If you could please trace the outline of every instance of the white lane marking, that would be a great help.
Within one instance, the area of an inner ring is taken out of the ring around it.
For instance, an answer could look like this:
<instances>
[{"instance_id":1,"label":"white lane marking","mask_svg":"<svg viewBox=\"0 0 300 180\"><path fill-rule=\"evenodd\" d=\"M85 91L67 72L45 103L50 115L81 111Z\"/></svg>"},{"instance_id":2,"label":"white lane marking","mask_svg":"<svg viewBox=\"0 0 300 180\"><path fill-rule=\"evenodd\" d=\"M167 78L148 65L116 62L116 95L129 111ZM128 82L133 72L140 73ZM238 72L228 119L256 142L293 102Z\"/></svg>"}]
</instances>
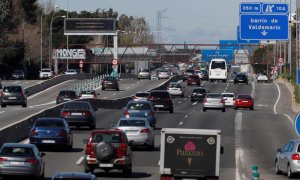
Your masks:
<instances>
[{"instance_id":1,"label":"white lane marking","mask_svg":"<svg viewBox=\"0 0 300 180\"><path fill-rule=\"evenodd\" d=\"M179 101L178 104L181 104L183 102Z\"/></svg>"},{"instance_id":2,"label":"white lane marking","mask_svg":"<svg viewBox=\"0 0 300 180\"><path fill-rule=\"evenodd\" d=\"M180 125L184 124L183 123L182 120L179 124Z\"/></svg>"},{"instance_id":3,"label":"white lane marking","mask_svg":"<svg viewBox=\"0 0 300 180\"><path fill-rule=\"evenodd\" d=\"M107 99L109 97L103 97L103 99Z\"/></svg>"},{"instance_id":4,"label":"white lane marking","mask_svg":"<svg viewBox=\"0 0 300 180\"><path fill-rule=\"evenodd\" d=\"M44 92L45 91L52 89L62 84L66 83L70 81L75 81L73 80L67 80L69 81L65 81L56 85L50 87L44 90L34 94L28 97L28 99L30 99Z\"/></svg>"},{"instance_id":5,"label":"white lane marking","mask_svg":"<svg viewBox=\"0 0 300 180\"><path fill-rule=\"evenodd\" d=\"M264 107L269 107L269 105L257 104L257 106Z\"/></svg>"},{"instance_id":6,"label":"white lane marking","mask_svg":"<svg viewBox=\"0 0 300 180\"><path fill-rule=\"evenodd\" d=\"M185 115L184 118L188 118L188 115Z\"/></svg>"},{"instance_id":7,"label":"white lane marking","mask_svg":"<svg viewBox=\"0 0 300 180\"><path fill-rule=\"evenodd\" d=\"M54 104L56 104L56 101L52 101L52 102L41 104L29 106L29 108L32 108L42 106Z\"/></svg>"},{"instance_id":8,"label":"white lane marking","mask_svg":"<svg viewBox=\"0 0 300 180\"><path fill-rule=\"evenodd\" d=\"M252 90L251 92L251 96L254 100L255 98L255 83L253 82L251 82Z\"/></svg>"},{"instance_id":9,"label":"white lane marking","mask_svg":"<svg viewBox=\"0 0 300 180\"><path fill-rule=\"evenodd\" d=\"M82 164L81 163L84 159L84 157L82 156L76 161L76 165Z\"/></svg>"},{"instance_id":10,"label":"white lane marking","mask_svg":"<svg viewBox=\"0 0 300 180\"><path fill-rule=\"evenodd\" d=\"M236 170L235 177L236 175L236 180L241 180L244 175L245 174L239 174L242 173L242 167L244 164L244 151L242 147L242 112L239 110L238 110L235 117L235 154Z\"/></svg>"},{"instance_id":11,"label":"white lane marking","mask_svg":"<svg viewBox=\"0 0 300 180\"><path fill-rule=\"evenodd\" d=\"M289 120L291 123L292 124L294 125L294 121L289 115L285 114L284 114Z\"/></svg>"},{"instance_id":12,"label":"white lane marking","mask_svg":"<svg viewBox=\"0 0 300 180\"><path fill-rule=\"evenodd\" d=\"M191 105L196 105L198 103L196 102L195 102Z\"/></svg>"},{"instance_id":13,"label":"white lane marking","mask_svg":"<svg viewBox=\"0 0 300 180\"><path fill-rule=\"evenodd\" d=\"M126 87L126 89L129 89L131 87Z\"/></svg>"},{"instance_id":14,"label":"white lane marking","mask_svg":"<svg viewBox=\"0 0 300 180\"><path fill-rule=\"evenodd\" d=\"M0 111L0 114L6 112L4 111Z\"/></svg>"},{"instance_id":15,"label":"white lane marking","mask_svg":"<svg viewBox=\"0 0 300 180\"><path fill-rule=\"evenodd\" d=\"M117 94L115 93L111 94L114 96Z\"/></svg>"},{"instance_id":16,"label":"white lane marking","mask_svg":"<svg viewBox=\"0 0 300 180\"><path fill-rule=\"evenodd\" d=\"M187 100L187 98L184 98L184 100Z\"/></svg>"},{"instance_id":17,"label":"white lane marking","mask_svg":"<svg viewBox=\"0 0 300 180\"><path fill-rule=\"evenodd\" d=\"M20 142L22 144L29 144L30 140L29 142L29 138L26 139Z\"/></svg>"},{"instance_id":18,"label":"white lane marking","mask_svg":"<svg viewBox=\"0 0 300 180\"><path fill-rule=\"evenodd\" d=\"M20 110L22 108L16 108L13 110Z\"/></svg>"},{"instance_id":19,"label":"white lane marking","mask_svg":"<svg viewBox=\"0 0 300 180\"><path fill-rule=\"evenodd\" d=\"M277 114L276 108L277 110L277 105L279 101L281 94L280 88L279 87L277 83L274 84L276 85L278 92L278 96L273 108L274 114Z\"/></svg>"},{"instance_id":20,"label":"white lane marking","mask_svg":"<svg viewBox=\"0 0 300 180\"><path fill-rule=\"evenodd\" d=\"M19 81L15 81L11 83L16 84L20 83L20 81Z\"/></svg>"}]
</instances>

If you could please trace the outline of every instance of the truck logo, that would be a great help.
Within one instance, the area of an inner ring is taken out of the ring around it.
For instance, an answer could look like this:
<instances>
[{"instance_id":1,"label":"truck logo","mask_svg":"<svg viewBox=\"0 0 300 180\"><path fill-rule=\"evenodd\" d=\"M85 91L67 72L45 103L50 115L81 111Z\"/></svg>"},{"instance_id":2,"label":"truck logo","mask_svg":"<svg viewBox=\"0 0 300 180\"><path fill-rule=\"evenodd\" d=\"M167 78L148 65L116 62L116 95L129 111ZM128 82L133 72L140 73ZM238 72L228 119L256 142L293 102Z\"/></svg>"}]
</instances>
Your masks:
<instances>
[{"instance_id":1,"label":"truck logo","mask_svg":"<svg viewBox=\"0 0 300 180\"><path fill-rule=\"evenodd\" d=\"M175 140L175 138L171 136L168 136L167 139L167 143L171 143L170 144L174 142Z\"/></svg>"},{"instance_id":2,"label":"truck logo","mask_svg":"<svg viewBox=\"0 0 300 180\"><path fill-rule=\"evenodd\" d=\"M208 144L210 145L214 145L216 142L215 138L211 137L207 139Z\"/></svg>"},{"instance_id":3,"label":"truck logo","mask_svg":"<svg viewBox=\"0 0 300 180\"><path fill-rule=\"evenodd\" d=\"M204 155L203 151L196 151L196 144L194 142L190 141L188 141L184 146L184 148L182 149L178 148L177 151L177 156L186 156L188 161L188 165L191 166L192 161L193 157L199 157L204 156Z\"/></svg>"}]
</instances>

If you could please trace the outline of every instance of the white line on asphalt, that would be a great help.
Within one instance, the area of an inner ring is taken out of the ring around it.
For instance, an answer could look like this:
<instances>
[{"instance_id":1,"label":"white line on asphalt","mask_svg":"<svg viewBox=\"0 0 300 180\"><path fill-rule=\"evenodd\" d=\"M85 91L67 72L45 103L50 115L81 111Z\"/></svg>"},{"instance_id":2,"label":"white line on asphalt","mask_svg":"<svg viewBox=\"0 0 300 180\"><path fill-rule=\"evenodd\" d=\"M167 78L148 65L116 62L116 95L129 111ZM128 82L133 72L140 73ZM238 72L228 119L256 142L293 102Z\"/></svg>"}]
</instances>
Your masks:
<instances>
[{"instance_id":1,"label":"white line on asphalt","mask_svg":"<svg viewBox=\"0 0 300 180\"><path fill-rule=\"evenodd\" d=\"M187 100L187 98L184 98L184 100Z\"/></svg>"},{"instance_id":2,"label":"white line on asphalt","mask_svg":"<svg viewBox=\"0 0 300 180\"><path fill-rule=\"evenodd\" d=\"M236 180L241 180L243 176L243 174L239 174L243 172L242 170L244 168L241 166L245 165L244 162L244 151L242 147L242 112L239 110L238 110L235 117L235 154L236 170L235 177L236 175Z\"/></svg>"},{"instance_id":3,"label":"white line on asphalt","mask_svg":"<svg viewBox=\"0 0 300 180\"><path fill-rule=\"evenodd\" d=\"M183 123L182 120L179 124L180 125L184 124Z\"/></svg>"},{"instance_id":4,"label":"white line on asphalt","mask_svg":"<svg viewBox=\"0 0 300 180\"><path fill-rule=\"evenodd\" d=\"M252 90L251 92L251 96L254 100L255 96L255 83L253 82L251 82Z\"/></svg>"},{"instance_id":5,"label":"white line on asphalt","mask_svg":"<svg viewBox=\"0 0 300 180\"><path fill-rule=\"evenodd\" d=\"M103 97L103 99L107 99L109 97Z\"/></svg>"},{"instance_id":6,"label":"white line on asphalt","mask_svg":"<svg viewBox=\"0 0 300 180\"><path fill-rule=\"evenodd\" d=\"M185 115L184 118L188 118L188 115Z\"/></svg>"},{"instance_id":7,"label":"white line on asphalt","mask_svg":"<svg viewBox=\"0 0 300 180\"><path fill-rule=\"evenodd\" d=\"M284 114L289 120L292 124L294 124L294 120L289 116L290 115Z\"/></svg>"},{"instance_id":8,"label":"white line on asphalt","mask_svg":"<svg viewBox=\"0 0 300 180\"><path fill-rule=\"evenodd\" d=\"M269 107L269 105L257 104L257 106L264 107Z\"/></svg>"},{"instance_id":9,"label":"white line on asphalt","mask_svg":"<svg viewBox=\"0 0 300 180\"><path fill-rule=\"evenodd\" d=\"M129 89L131 87L126 87L126 89Z\"/></svg>"},{"instance_id":10,"label":"white line on asphalt","mask_svg":"<svg viewBox=\"0 0 300 180\"><path fill-rule=\"evenodd\" d=\"M17 81L13 82L13 84L17 84L21 82L20 81Z\"/></svg>"},{"instance_id":11,"label":"white line on asphalt","mask_svg":"<svg viewBox=\"0 0 300 180\"><path fill-rule=\"evenodd\" d=\"M20 110L22 108L16 108L13 110Z\"/></svg>"},{"instance_id":12,"label":"white line on asphalt","mask_svg":"<svg viewBox=\"0 0 300 180\"><path fill-rule=\"evenodd\" d=\"M274 105L273 112L274 110L274 114L277 114L276 107L277 109L277 105L279 101L281 94L280 88L279 87L277 83L274 84L276 85L278 92L278 96L276 101Z\"/></svg>"},{"instance_id":13,"label":"white line on asphalt","mask_svg":"<svg viewBox=\"0 0 300 180\"><path fill-rule=\"evenodd\" d=\"M195 102L191 105L196 105L198 103L196 102Z\"/></svg>"},{"instance_id":14,"label":"white line on asphalt","mask_svg":"<svg viewBox=\"0 0 300 180\"><path fill-rule=\"evenodd\" d=\"M81 163L84 159L84 157L82 156L76 161L76 165L82 164Z\"/></svg>"},{"instance_id":15,"label":"white line on asphalt","mask_svg":"<svg viewBox=\"0 0 300 180\"><path fill-rule=\"evenodd\" d=\"M179 101L178 104L181 104L183 102Z\"/></svg>"},{"instance_id":16,"label":"white line on asphalt","mask_svg":"<svg viewBox=\"0 0 300 180\"><path fill-rule=\"evenodd\" d=\"M56 86L66 83L70 81L75 81L73 80L67 80L69 81L65 81L56 85L50 87L44 90L34 94L28 97L28 99L30 99L44 92L45 91L49 90L56 87Z\"/></svg>"},{"instance_id":17,"label":"white line on asphalt","mask_svg":"<svg viewBox=\"0 0 300 180\"><path fill-rule=\"evenodd\" d=\"M114 96L117 94L115 93L111 94Z\"/></svg>"},{"instance_id":18,"label":"white line on asphalt","mask_svg":"<svg viewBox=\"0 0 300 180\"><path fill-rule=\"evenodd\" d=\"M6 112L4 111L0 111L0 114Z\"/></svg>"},{"instance_id":19,"label":"white line on asphalt","mask_svg":"<svg viewBox=\"0 0 300 180\"><path fill-rule=\"evenodd\" d=\"M29 142L29 138L26 139L20 142L22 144L29 144L30 140Z\"/></svg>"},{"instance_id":20,"label":"white line on asphalt","mask_svg":"<svg viewBox=\"0 0 300 180\"><path fill-rule=\"evenodd\" d=\"M56 103L56 101L52 101L52 102L41 104L29 106L29 108L32 108L42 106L54 104Z\"/></svg>"}]
</instances>

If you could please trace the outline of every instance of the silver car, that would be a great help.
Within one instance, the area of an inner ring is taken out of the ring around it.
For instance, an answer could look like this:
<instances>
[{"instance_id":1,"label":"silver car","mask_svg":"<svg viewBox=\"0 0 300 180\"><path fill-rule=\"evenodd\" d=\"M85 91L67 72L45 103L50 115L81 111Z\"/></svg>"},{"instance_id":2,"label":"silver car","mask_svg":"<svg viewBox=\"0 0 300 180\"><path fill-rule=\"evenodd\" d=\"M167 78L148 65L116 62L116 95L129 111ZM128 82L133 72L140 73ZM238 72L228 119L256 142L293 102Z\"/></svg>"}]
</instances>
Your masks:
<instances>
[{"instance_id":1,"label":"silver car","mask_svg":"<svg viewBox=\"0 0 300 180\"><path fill-rule=\"evenodd\" d=\"M111 126L114 128L122 130L126 133L128 140L131 144L133 146L145 146L149 148L151 150L153 150L155 146L154 141L154 133L152 128L148 122L149 121L145 118L132 117L128 118L120 118L117 124Z\"/></svg>"},{"instance_id":2,"label":"silver car","mask_svg":"<svg viewBox=\"0 0 300 180\"><path fill-rule=\"evenodd\" d=\"M40 179L44 179L44 172L45 164L42 157L46 154L40 153L38 149L35 145L31 144L11 143L5 143L2 147L0 153L0 176L16 175L19 176L30 176L32 179L32 177ZM29 178L25 178L23 179L27 179Z\"/></svg>"},{"instance_id":3,"label":"silver car","mask_svg":"<svg viewBox=\"0 0 300 180\"><path fill-rule=\"evenodd\" d=\"M150 81L151 77L151 73L149 69L140 69L138 75L138 79L149 79Z\"/></svg>"},{"instance_id":4,"label":"silver car","mask_svg":"<svg viewBox=\"0 0 300 180\"><path fill-rule=\"evenodd\" d=\"M288 177L288 178L292 178L296 173L300 173L300 148L299 143L300 145L300 139L293 139L295 140L291 140L287 143L281 148L277 149L275 160L275 166L276 174L282 174L282 172L286 172Z\"/></svg>"},{"instance_id":5,"label":"silver car","mask_svg":"<svg viewBox=\"0 0 300 180\"><path fill-rule=\"evenodd\" d=\"M208 93L203 101L203 110L205 113L206 109L221 109L223 113L224 111L225 113L225 101L222 95L223 94L217 93Z\"/></svg>"}]
</instances>

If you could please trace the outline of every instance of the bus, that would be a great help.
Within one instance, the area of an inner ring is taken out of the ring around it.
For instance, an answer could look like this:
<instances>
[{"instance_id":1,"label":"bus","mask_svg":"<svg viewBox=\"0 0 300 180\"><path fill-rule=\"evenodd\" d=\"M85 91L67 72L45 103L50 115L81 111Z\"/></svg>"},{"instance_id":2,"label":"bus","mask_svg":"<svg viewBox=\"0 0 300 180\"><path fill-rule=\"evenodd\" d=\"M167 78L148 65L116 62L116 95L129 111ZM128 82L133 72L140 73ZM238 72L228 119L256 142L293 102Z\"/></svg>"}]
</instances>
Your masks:
<instances>
[{"instance_id":1,"label":"bus","mask_svg":"<svg viewBox=\"0 0 300 180\"><path fill-rule=\"evenodd\" d=\"M227 69L226 60L224 59L212 59L209 66L209 81L211 82L215 80L222 80L224 82L228 81L227 80Z\"/></svg>"}]
</instances>

